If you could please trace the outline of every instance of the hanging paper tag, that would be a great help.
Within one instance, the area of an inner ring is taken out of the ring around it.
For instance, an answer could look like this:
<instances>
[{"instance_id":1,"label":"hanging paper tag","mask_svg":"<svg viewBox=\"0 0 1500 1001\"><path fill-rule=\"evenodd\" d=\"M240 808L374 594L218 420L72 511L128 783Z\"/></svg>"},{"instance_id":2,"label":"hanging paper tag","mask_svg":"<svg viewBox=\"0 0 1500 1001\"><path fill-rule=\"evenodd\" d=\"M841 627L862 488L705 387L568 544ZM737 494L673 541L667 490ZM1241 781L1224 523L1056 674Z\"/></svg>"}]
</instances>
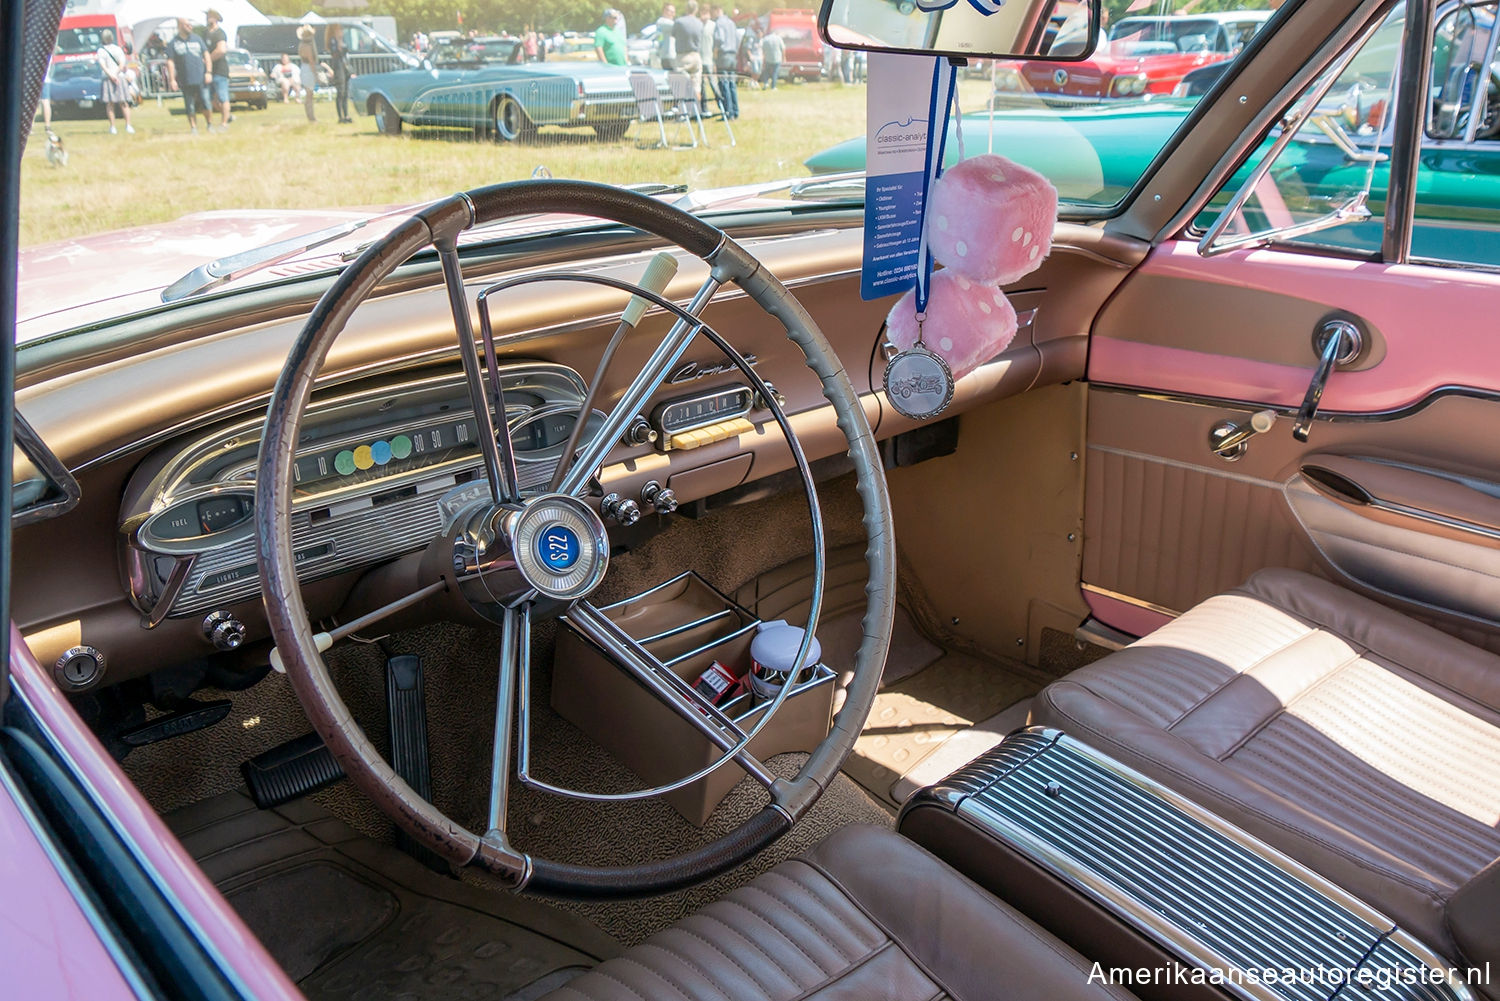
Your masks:
<instances>
[{"instance_id":1,"label":"hanging paper tag","mask_svg":"<svg viewBox=\"0 0 1500 1001\"><path fill-rule=\"evenodd\" d=\"M867 301L905 292L915 281L921 230L923 189L933 60L927 56L871 52L868 56L865 215L861 296Z\"/></svg>"},{"instance_id":2,"label":"hanging paper tag","mask_svg":"<svg viewBox=\"0 0 1500 1001\"><path fill-rule=\"evenodd\" d=\"M884 377L886 394L893 407L904 416L918 420L934 417L946 409L952 400L954 392L954 380L946 361L919 341L910 348L897 354L888 362Z\"/></svg>"}]
</instances>

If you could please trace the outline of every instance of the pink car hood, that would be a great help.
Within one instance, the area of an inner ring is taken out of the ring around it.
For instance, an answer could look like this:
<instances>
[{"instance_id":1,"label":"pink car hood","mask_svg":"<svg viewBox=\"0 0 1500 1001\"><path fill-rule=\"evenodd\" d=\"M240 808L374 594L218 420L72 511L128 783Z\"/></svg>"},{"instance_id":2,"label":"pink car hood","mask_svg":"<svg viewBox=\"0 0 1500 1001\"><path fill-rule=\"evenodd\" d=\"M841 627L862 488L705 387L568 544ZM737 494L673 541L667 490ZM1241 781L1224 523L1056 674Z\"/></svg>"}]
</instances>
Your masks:
<instances>
[{"instance_id":1,"label":"pink car hood","mask_svg":"<svg viewBox=\"0 0 1500 1001\"><path fill-rule=\"evenodd\" d=\"M69 239L22 249L19 255L17 339L19 344L160 306L162 290L193 269L216 259L394 210L387 208L339 210L238 210L195 213L170 222ZM384 234L402 219L406 212L399 210L347 235L242 278L228 287L244 287L319 271L342 263L338 256ZM484 230L483 238L548 231L579 220L576 216L552 215L522 218Z\"/></svg>"},{"instance_id":2,"label":"pink car hood","mask_svg":"<svg viewBox=\"0 0 1500 1001\"><path fill-rule=\"evenodd\" d=\"M321 271L344 263L339 256L385 234L417 206L316 210L232 210L195 213L170 222L69 239L22 249L19 255L17 340L20 344L161 306L161 291L195 268L223 257L372 216L384 216L353 232L224 286L243 288ZM460 244L552 231L590 221L585 215L551 214L520 217L463 235ZM785 205L784 201L763 197L765 184L695 192L694 205L716 209L756 209ZM675 192L657 196L668 203L682 197Z\"/></svg>"}]
</instances>

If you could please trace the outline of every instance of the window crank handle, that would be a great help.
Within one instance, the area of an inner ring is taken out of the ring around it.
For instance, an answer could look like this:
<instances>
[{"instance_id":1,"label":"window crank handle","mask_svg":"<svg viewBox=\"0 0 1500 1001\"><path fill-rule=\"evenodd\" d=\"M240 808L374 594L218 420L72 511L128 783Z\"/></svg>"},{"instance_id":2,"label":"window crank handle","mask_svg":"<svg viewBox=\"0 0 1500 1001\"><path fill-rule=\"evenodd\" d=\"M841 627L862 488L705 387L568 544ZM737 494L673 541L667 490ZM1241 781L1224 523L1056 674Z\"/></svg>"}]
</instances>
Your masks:
<instances>
[{"instance_id":1,"label":"window crank handle","mask_svg":"<svg viewBox=\"0 0 1500 1001\"><path fill-rule=\"evenodd\" d=\"M1346 320L1336 319L1325 322L1314 337L1314 344L1319 353L1319 361L1310 385L1295 418L1292 432L1295 439L1305 443L1308 439L1312 422L1317 412L1328 378L1335 367L1352 363L1360 355L1362 340L1358 327Z\"/></svg>"}]
</instances>

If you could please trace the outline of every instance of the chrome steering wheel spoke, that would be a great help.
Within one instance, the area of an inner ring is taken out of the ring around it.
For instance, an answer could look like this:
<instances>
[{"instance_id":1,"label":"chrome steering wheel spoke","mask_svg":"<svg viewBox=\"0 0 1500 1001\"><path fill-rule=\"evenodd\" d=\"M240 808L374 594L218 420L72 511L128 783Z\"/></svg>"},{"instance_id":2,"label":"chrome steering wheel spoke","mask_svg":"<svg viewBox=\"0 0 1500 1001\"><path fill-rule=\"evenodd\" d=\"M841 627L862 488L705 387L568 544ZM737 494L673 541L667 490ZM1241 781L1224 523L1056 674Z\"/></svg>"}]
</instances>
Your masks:
<instances>
[{"instance_id":1,"label":"chrome steering wheel spoke","mask_svg":"<svg viewBox=\"0 0 1500 1001\"><path fill-rule=\"evenodd\" d=\"M600 648L613 663L636 679L651 693L724 753L707 767L672 783L648 789L616 794L585 793L549 786L523 774L522 780L534 786L578 798L605 800L621 800L653 797L688 785L721 766L726 758L732 760L758 782L774 793L780 788L778 777L748 750L748 745L756 730L747 732L717 707L703 699L664 663L588 601L577 601L568 612L565 620L583 636Z\"/></svg>"},{"instance_id":2,"label":"chrome steering wheel spoke","mask_svg":"<svg viewBox=\"0 0 1500 1001\"><path fill-rule=\"evenodd\" d=\"M560 477L553 476L557 492L578 496L587 492L606 455L619 439L635 416L665 381L704 324L699 317L723 282L712 273L699 289L685 310L696 322L680 316L622 395L598 431L576 455L564 455L558 468L563 470L563 464L571 463Z\"/></svg>"},{"instance_id":3,"label":"chrome steering wheel spoke","mask_svg":"<svg viewBox=\"0 0 1500 1001\"><path fill-rule=\"evenodd\" d=\"M529 603L522 603L506 609L501 626L501 649L499 658L488 819L485 840L500 849L509 849L507 814L507 804L512 765L512 748L517 696L523 678L529 670L530 652L531 608Z\"/></svg>"},{"instance_id":4,"label":"chrome steering wheel spoke","mask_svg":"<svg viewBox=\"0 0 1500 1001\"><path fill-rule=\"evenodd\" d=\"M453 316L465 381L478 426L479 444L491 496L499 503L514 503L520 499L515 462L511 447L487 312L481 309L491 387L488 391L483 376L455 241L441 238L436 243L451 311ZM505 433L503 454L497 441L500 431Z\"/></svg>"}]
</instances>

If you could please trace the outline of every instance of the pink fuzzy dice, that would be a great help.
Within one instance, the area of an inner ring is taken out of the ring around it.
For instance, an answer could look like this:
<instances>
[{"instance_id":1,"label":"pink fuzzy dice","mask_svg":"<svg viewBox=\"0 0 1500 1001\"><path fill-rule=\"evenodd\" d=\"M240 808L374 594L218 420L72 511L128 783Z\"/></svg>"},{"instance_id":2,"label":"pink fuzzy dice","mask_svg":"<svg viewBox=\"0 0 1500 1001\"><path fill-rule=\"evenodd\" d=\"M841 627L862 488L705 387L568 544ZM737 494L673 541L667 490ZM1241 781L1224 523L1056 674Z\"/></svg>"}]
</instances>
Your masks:
<instances>
[{"instance_id":1,"label":"pink fuzzy dice","mask_svg":"<svg viewBox=\"0 0 1500 1001\"><path fill-rule=\"evenodd\" d=\"M988 154L965 159L946 171L933 186L927 211L927 234L930 253L936 261L975 282L1006 285L1035 270L1049 252L1057 211L1057 190L1040 174L998 155Z\"/></svg>"},{"instance_id":2,"label":"pink fuzzy dice","mask_svg":"<svg viewBox=\"0 0 1500 1001\"><path fill-rule=\"evenodd\" d=\"M1017 317L1009 301L997 287L975 283L950 268L933 273L923 331L923 343L946 361L956 380L1006 349L1017 331ZM909 348L916 342L918 332L915 311L915 290L910 290L898 300L888 316L888 338L899 351Z\"/></svg>"}]
</instances>

